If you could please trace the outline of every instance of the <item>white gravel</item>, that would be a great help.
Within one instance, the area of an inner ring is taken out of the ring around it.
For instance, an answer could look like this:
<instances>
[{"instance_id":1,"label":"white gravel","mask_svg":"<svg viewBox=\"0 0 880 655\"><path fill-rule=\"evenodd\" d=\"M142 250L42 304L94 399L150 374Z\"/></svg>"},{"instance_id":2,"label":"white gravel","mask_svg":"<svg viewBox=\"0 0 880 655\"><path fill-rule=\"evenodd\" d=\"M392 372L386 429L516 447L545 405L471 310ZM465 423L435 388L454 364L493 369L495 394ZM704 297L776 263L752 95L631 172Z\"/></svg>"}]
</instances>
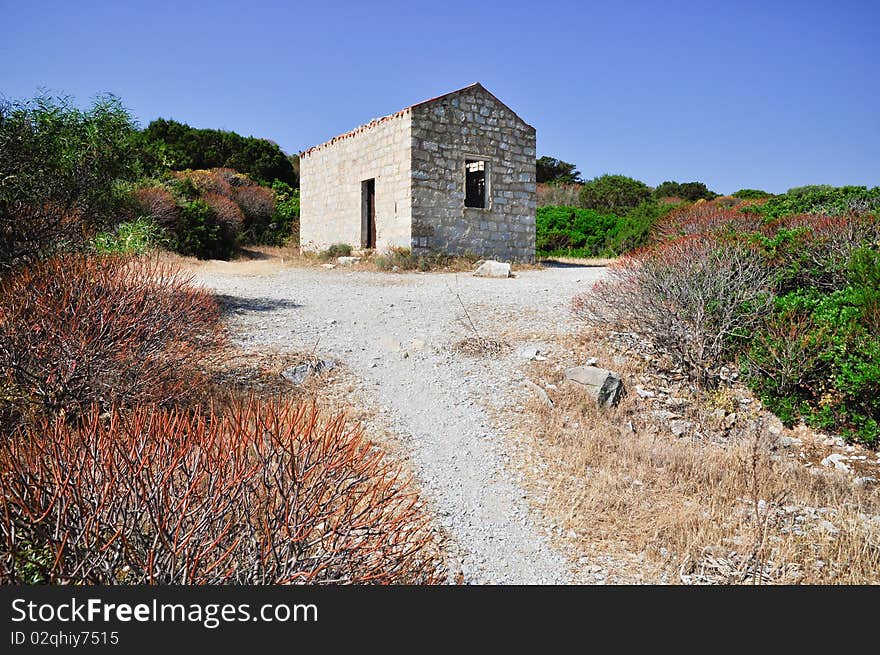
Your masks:
<instances>
[{"instance_id":1,"label":"white gravel","mask_svg":"<svg viewBox=\"0 0 880 655\"><path fill-rule=\"evenodd\" d=\"M454 543L453 563L470 583L557 584L572 581L568 564L537 529L516 476L504 463L511 457L505 448L501 426L493 426L484 406L516 406L527 394L515 351L503 357L472 359L453 353L448 346L471 333L459 297L482 335L490 338L513 334L538 337L570 330L566 311L572 296L603 275L604 268L565 267L525 271L510 279L483 279L464 274L385 274L337 269L283 268L270 275L241 276L199 271L195 274L208 287L225 296L233 311L228 322L237 343L251 348L265 345L295 351L307 350L342 361L375 392L375 398L396 433L404 439L414 471L425 494Z\"/></svg>"}]
</instances>

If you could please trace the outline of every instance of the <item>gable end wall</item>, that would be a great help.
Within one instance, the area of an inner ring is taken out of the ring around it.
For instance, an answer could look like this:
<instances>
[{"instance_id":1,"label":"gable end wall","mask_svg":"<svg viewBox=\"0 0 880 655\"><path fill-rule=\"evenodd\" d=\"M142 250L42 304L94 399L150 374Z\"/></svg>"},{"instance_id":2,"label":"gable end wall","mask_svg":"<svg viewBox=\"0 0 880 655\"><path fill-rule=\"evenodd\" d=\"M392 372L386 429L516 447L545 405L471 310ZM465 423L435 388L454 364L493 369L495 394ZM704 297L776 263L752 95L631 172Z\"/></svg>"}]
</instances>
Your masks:
<instances>
[{"instance_id":1,"label":"gable end wall","mask_svg":"<svg viewBox=\"0 0 880 655\"><path fill-rule=\"evenodd\" d=\"M519 261L534 261L536 201L535 130L481 89L476 88L412 108L412 247L417 251L428 250L459 254L469 251L488 258ZM464 208L464 161L471 157L484 158L489 162L488 184L489 208Z\"/></svg>"}]
</instances>

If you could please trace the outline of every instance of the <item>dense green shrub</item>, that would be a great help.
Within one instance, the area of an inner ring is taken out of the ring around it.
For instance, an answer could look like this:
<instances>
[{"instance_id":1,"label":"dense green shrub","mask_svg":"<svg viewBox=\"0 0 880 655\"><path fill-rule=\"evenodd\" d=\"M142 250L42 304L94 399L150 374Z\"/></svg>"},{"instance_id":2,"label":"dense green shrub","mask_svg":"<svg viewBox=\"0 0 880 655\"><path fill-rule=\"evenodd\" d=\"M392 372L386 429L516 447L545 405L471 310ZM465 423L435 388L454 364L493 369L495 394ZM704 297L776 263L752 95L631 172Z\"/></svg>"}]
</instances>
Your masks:
<instances>
[{"instance_id":1,"label":"dense green shrub","mask_svg":"<svg viewBox=\"0 0 880 655\"><path fill-rule=\"evenodd\" d=\"M613 256L647 245L653 224L681 205L671 204L661 204L651 200L642 203L620 217L610 214L601 214L593 210L561 206L545 206L537 208L536 225L536 254L540 257L567 256L576 257Z\"/></svg>"},{"instance_id":2,"label":"dense green shrub","mask_svg":"<svg viewBox=\"0 0 880 655\"><path fill-rule=\"evenodd\" d=\"M61 248L84 245L96 230L110 228L116 221L123 198L116 182L136 175L136 160L132 145L135 129L130 115L117 98L110 96L100 97L86 112L75 108L71 99L42 96L27 101L0 103L0 271L32 262Z\"/></svg>"},{"instance_id":3,"label":"dense green shrub","mask_svg":"<svg viewBox=\"0 0 880 655\"><path fill-rule=\"evenodd\" d=\"M685 201L694 202L701 199L710 200L718 196L718 194L708 189L707 184L700 182L691 182L681 183L673 181L663 181L654 191L654 195L657 199L668 197L679 198Z\"/></svg>"},{"instance_id":4,"label":"dense green shrub","mask_svg":"<svg viewBox=\"0 0 880 655\"><path fill-rule=\"evenodd\" d=\"M162 227L149 218L142 217L133 221L119 224L114 230L100 233L94 238L94 248L100 254L144 254L150 251L165 247L170 247L173 241Z\"/></svg>"},{"instance_id":5,"label":"dense green shrub","mask_svg":"<svg viewBox=\"0 0 880 655\"><path fill-rule=\"evenodd\" d=\"M732 197L744 200L759 200L773 197L773 194L762 190L752 189L741 189L731 194Z\"/></svg>"},{"instance_id":6,"label":"dense green shrub","mask_svg":"<svg viewBox=\"0 0 880 655\"><path fill-rule=\"evenodd\" d=\"M172 120L156 119L140 135L143 154L155 171L166 169L178 170L193 169L230 168L248 175L255 180L269 184L276 179L293 186L298 187L298 177L291 161L281 150L278 145L268 140L242 136L234 132L209 129L198 129Z\"/></svg>"},{"instance_id":7,"label":"dense green shrub","mask_svg":"<svg viewBox=\"0 0 880 655\"><path fill-rule=\"evenodd\" d=\"M565 184L570 184L582 182L580 172L576 170L576 165L555 158L544 156L536 160L536 183Z\"/></svg>"},{"instance_id":8,"label":"dense green shrub","mask_svg":"<svg viewBox=\"0 0 880 655\"><path fill-rule=\"evenodd\" d=\"M298 244L299 240L299 228L300 196L298 190L283 182L275 181L272 186L275 196L275 213L272 224L268 225L270 229L266 237L266 242L272 245L284 246L289 243Z\"/></svg>"},{"instance_id":9,"label":"dense green shrub","mask_svg":"<svg viewBox=\"0 0 880 655\"><path fill-rule=\"evenodd\" d=\"M622 215L646 201L652 197L652 191L645 183L622 175L604 175L586 182L580 190L580 203L583 208L592 209L600 213Z\"/></svg>"},{"instance_id":10,"label":"dense green shrub","mask_svg":"<svg viewBox=\"0 0 880 655\"><path fill-rule=\"evenodd\" d=\"M564 207L545 206L538 208L536 220L536 251L538 256L569 256L592 257L603 253L620 219L613 215L603 215L593 210Z\"/></svg>"},{"instance_id":11,"label":"dense green shrub","mask_svg":"<svg viewBox=\"0 0 880 655\"><path fill-rule=\"evenodd\" d=\"M869 188L861 186L832 187L825 184L791 189L785 194L769 198L766 203L752 209L769 219L773 219L798 214L821 214L836 216L855 211L860 212L880 211L880 187Z\"/></svg>"},{"instance_id":12,"label":"dense green shrub","mask_svg":"<svg viewBox=\"0 0 880 655\"><path fill-rule=\"evenodd\" d=\"M770 237L758 237L768 262L773 268L780 295L762 330L757 332L745 360L749 383L766 405L789 424L801 416L817 427L839 430L847 436L873 445L880 440L880 264L880 226L876 217L796 217L768 226L767 230L777 229Z\"/></svg>"},{"instance_id":13,"label":"dense green shrub","mask_svg":"<svg viewBox=\"0 0 880 655\"><path fill-rule=\"evenodd\" d=\"M185 255L190 255L203 259L230 259L238 250L238 236L229 224L221 221L212 207L202 199L195 199L183 205L180 212L180 220L176 236L177 251Z\"/></svg>"}]
</instances>

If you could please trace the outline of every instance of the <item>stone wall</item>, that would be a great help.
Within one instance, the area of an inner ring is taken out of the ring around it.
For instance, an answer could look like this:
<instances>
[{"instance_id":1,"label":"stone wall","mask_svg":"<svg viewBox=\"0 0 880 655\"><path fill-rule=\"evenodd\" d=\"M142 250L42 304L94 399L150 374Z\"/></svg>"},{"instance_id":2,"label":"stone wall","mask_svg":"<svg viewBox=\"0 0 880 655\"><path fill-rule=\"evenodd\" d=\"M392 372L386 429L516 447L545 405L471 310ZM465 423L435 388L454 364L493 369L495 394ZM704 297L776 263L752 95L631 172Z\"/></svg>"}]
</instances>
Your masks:
<instances>
[{"instance_id":1,"label":"stone wall","mask_svg":"<svg viewBox=\"0 0 880 655\"><path fill-rule=\"evenodd\" d=\"M536 136L534 128L525 123L480 86L473 86L454 94L412 107L412 246L414 250L428 250L459 254L470 251L484 257L504 260L533 261L535 254L536 180L535 159ZM487 162L487 208L465 208L465 159L479 159Z\"/></svg>"},{"instance_id":2,"label":"stone wall","mask_svg":"<svg viewBox=\"0 0 880 655\"><path fill-rule=\"evenodd\" d=\"M376 249L386 249L393 246L411 247L411 183L410 170L411 116L409 111L403 111L360 128L302 153L300 161L301 211L300 245L305 250L320 250L337 243L347 243L356 247L361 246L362 204L362 181L375 178Z\"/></svg>"}]
</instances>

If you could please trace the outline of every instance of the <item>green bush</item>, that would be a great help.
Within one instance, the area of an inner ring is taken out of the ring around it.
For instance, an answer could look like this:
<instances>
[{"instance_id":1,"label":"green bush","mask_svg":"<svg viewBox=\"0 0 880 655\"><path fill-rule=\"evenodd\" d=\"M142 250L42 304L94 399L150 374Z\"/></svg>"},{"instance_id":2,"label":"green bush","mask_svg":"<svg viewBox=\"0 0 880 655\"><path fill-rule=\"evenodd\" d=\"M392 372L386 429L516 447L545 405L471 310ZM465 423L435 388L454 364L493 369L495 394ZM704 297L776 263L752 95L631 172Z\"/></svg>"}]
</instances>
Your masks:
<instances>
[{"instance_id":1,"label":"green bush","mask_svg":"<svg viewBox=\"0 0 880 655\"><path fill-rule=\"evenodd\" d=\"M140 218L132 222L121 223L112 231L99 233L94 240L94 249L101 254L143 254L156 249L169 246L172 240L168 236L165 230L149 218Z\"/></svg>"},{"instance_id":2,"label":"green bush","mask_svg":"<svg viewBox=\"0 0 880 655\"><path fill-rule=\"evenodd\" d=\"M221 223L213 209L204 201L200 199L195 199L183 205L180 212L180 221L176 238L178 253L195 256L201 259L229 259L237 252L238 246L237 236L227 224Z\"/></svg>"},{"instance_id":3,"label":"green bush","mask_svg":"<svg viewBox=\"0 0 880 655\"><path fill-rule=\"evenodd\" d=\"M537 208L536 225L536 254L540 257L564 256L577 257L615 256L646 245L653 225L658 220L680 205L672 204L661 204L649 199L620 217L610 214L601 214L593 210L561 206L545 206Z\"/></svg>"},{"instance_id":4,"label":"green bush","mask_svg":"<svg viewBox=\"0 0 880 655\"><path fill-rule=\"evenodd\" d=\"M655 189L654 194L655 198L674 197L679 198L685 201L694 202L701 199L710 200L718 196L718 194L708 189L707 184L700 182L691 182L681 183L673 181L665 181Z\"/></svg>"},{"instance_id":5,"label":"green bush","mask_svg":"<svg viewBox=\"0 0 880 655\"><path fill-rule=\"evenodd\" d=\"M603 215L593 210L568 207L545 206L537 209L536 224L536 253L538 257L557 256L592 257L604 252L620 219L613 215Z\"/></svg>"},{"instance_id":6,"label":"green bush","mask_svg":"<svg viewBox=\"0 0 880 655\"><path fill-rule=\"evenodd\" d=\"M338 244L333 244L324 250L318 253L318 258L323 261L325 261L343 256L351 256L353 249L351 245L344 243L336 243Z\"/></svg>"},{"instance_id":7,"label":"green bush","mask_svg":"<svg viewBox=\"0 0 880 655\"><path fill-rule=\"evenodd\" d=\"M60 249L69 249L86 245L97 230L109 229L116 223L125 195L118 182L135 177L136 162L132 145L136 131L130 115L117 98L110 96L99 97L85 112L75 108L71 98L42 96L22 102L0 102L0 252L0 271L31 263Z\"/></svg>"},{"instance_id":8,"label":"green bush","mask_svg":"<svg viewBox=\"0 0 880 655\"><path fill-rule=\"evenodd\" d=\"M762 190L752 189L741 189L731 194L732 197L744 200L755 200L769 198L773 197L773 194Z\"/></svg>"},{"instance_id":9,"label":"green bush","mask_svg":"<svg viewBox=\"0 0 880 655\"><path fill-rule=\"evenodd\" d=\"M580 192L580 203L583 208L592 209L602 214L611 214L622 215L626 213L652 197L652 191L645 183L622 175L603 175L585 183Z\"/></svg>"},{"instance_id":10,"label":"green bush","mask_svg":"<svg viewBox=\"0 0 880 655\"><path fill-rule=\"evenodd\" d=\"M793 229L781 228L771 237L759 237L768 263L776 272L776 287L784 291L776 300L774 311L768 316L762 329L756 332L745 358L747 381L767 406L789 425L802 416L809 424L825 429L836 429L849 438L873 445L880 443L880 253L876 237L877 219L834 218L822 217Z\"/></svg>"},{"instance_id":11,"label":"green bush","mask_svg":"<svg viewBox=\"0 0 880 655\"><path fill-rule=\"evenodd\" d=\"M272 186L275 196L275 214L266 241L272 245L286 245L290 243L297 244L299 240L299 223L300 201L299 189L295 189L282 181L275 181Z\"/></svg>"},{"instance_id":12,"label":"green bush","mask_svg":"<svg viewBox=\"0 0 880 655\"><path fill-rule=\"evenodd\" d=\"M293 186L298 186L298 176L293 162L277 145L269 140L243 136L233 132L210 129L198 129L172 120L156 119L140 134L141 150L153 171L195 169L230 168L246 174L256 181L267 183L278 180Z\"/></svg>"},{"instance_id":13,"label":"green bush","mask_svg":"<svg viewBox=\"0 0 880 655\"><path fill-rule=\"evenodd\" d=\"M791 189L785 194L770 198L765 204L752 209L769 219L774 219L797 214L820 214L836 216L852 212L868 212L880 210L880 187L869 188L862 186L831 187L824 184Z\"/></svg>"}]
</instances>

